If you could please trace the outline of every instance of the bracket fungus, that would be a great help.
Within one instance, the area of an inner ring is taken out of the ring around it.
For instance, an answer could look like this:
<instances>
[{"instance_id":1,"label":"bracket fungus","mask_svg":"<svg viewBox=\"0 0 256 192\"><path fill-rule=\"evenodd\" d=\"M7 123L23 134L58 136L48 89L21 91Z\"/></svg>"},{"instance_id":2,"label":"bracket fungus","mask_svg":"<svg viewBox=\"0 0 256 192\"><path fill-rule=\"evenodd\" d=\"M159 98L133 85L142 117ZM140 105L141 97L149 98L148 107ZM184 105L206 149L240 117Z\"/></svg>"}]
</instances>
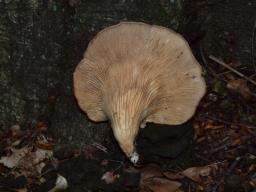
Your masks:
<instances>
[{"instance_id":1,"label":"bracket fungus","mask_svg":"<svg viewBox=\"0 0 256 192\"><path fill-rule=\"evenodd\" d=\"M189 46L182 36L171 30L163 27L141 23L133 22L123 22L106 28L97 34L95 38L90 42L83 58L76 68L74 74L74 92L80 108L87 114L90 119L97 122L110 120L114 135L124 153L134 162L138 161L138 155L134 146L134 142L139 130L139 127L144 128L147 122L175 125L182 124L192 117L199 102L205 93L206 85L201 73L202 73L201 67L193 55Z\"/></svg>"}]
</instances>

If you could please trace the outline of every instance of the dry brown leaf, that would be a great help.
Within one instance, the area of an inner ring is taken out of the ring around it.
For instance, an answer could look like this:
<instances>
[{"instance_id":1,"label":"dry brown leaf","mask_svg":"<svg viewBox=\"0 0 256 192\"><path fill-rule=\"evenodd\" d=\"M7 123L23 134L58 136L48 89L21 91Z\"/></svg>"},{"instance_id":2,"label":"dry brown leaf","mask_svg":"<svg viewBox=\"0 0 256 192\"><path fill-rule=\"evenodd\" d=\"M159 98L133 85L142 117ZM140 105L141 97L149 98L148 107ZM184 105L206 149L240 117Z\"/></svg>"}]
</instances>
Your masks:
<instances>
[{"instance_id":1,"label":"dry brown leaf","mask_svg":"<svg viewBox=\"0 0 256 192\"><path fill-rule=\"evenodd\" d=\"M163 174L160 167L158 165L152 164L150 164L145 167L141 169L141 181L145 180L152 177L162 177L163 175Z\"/></svg>"},{"instance_id":2,"label":"dry brown leaf","mask_svg":"<svg viewBox=\"0 0 256 192\"><path fill-rule=\"evenodd\" d=\"M119 175L117 174L113 174L115 173L109 171L107 172L106 172L103 174L101 179L103 180L108 184L114 183L119 177Z\"/></svg>"},{"instance_id":3,"label":"dry brown leaf","mask_svg":"<svg viewBox=\"0 0 256 192\"><path fill-rule=\"evenodd\" d=\"M0 159L0 163L9 168L13 168L15 167L19 169L21 174L25 175L26 176L33 175L37 176L36 175L40 174L42 169L45 165L44 160L48 157L52 156L52 151L50 150L36 149L36 151L33 151L33 147L27 147L27 146L20 149L10 148L12 152L12 154L8 156L4 156Z\"/></svg>"},{"instance_id":4,"label":"dry brown leaf","mask_svg":"<svg viewBox=\"0 0 256 192\"><path fill-rule=\"evenodd\" d=\"M47 131L48 127L47 123L45 122L39 121L38 123L37 121L36 127L38 130L43 132Z\"/></svg>"},{"instance_id":5,"label":"dry brown leaf","mask_svg":"<svg viewBox=\"0 0 256 192\"><path fill-rule=\"evenodd\" d=\"M217 125L215 121L211 120L207 120L204 124L205 124L204 127L204 129L217 129L222 128L225 126L223 125Z\"/></svg>"},{"instance_id":6,"label":"dry brown leaf","mask_svg":"<svg viewBox=\"0 0 256 192\"><path fill-rule=\"evenodd\" d=\"M140 184L141 192L166 192L178 192L178 190L181 185L181 183L174 181L172 181L164 177L171 177L171 172L167 172L163 173L158 165L154 164L149 164L141 170L141 180ZM173 178L174 176L176 179L180 178L180 176L184 177L184 176L177 174L173 174Z\"/></svg>"},{"instance_id":7,"label":"dry brown leaf","mask_svg":"<svg viewBox=\"0 0 256 192\"><path fill-rule=\"evenodd\" d=\"M216 164L211 164L213 165L209 165L201 167L192 167L185 170L180 173L183 174L185 176L198 183L202 183L203 181L202 182L202 177L206 177L210 176L211 172L217 169L218 168Z\"/></svg>"},{"instance_id":8,"label":"dry brown leaf","mask_svg":"<svg viewBox=\"0 0 256 192\"><path fill-rule=\"evenodd\" d=\"M29 148L25 147L20 149L10 148L11 153L12 151L11 155L7 156L5 156L1 157L0 162L1 163L5 166L9 168L13 168L17 166L18 165L20 160L25 157L28 152L29 152Z\"/></svg>"},{"instance_id":9,"label":"dry brown leaf","mask_svg":"<svg viewBox=\"0 0 256 192\"><path fill-rule=\"evenodd\" d=\"M47 138L43 135L39 135L37 138L36 145L37 148L45 150L53 150L54 144L54 143L49 141L51 140Z\"/></svg>"},{"instance_id":10,"label":"dry brown leaf","mask_svg":"<svg viewBox=\"0 0 256 192\"><path fill-rule=\"evenodd\" d=\"M219 129L224 127L224 125L209 125L209 124L204 128L207 129Z\"/></svg>"},{"instance_id":11,"label":"dry brown leaf","mask_svg":"<svg viewBox=\"0 0 256 192\"><path fill-rule=\"evenodd\" d=\"M148 187L150 189L154 192L177 192L181 186L182 184L176 181L172 181L168 179L164 178L154 177L153 178L149 178L145 180L144 181L144 186Z\"/></svg>"},{"instance_id":12,"label":"dry brown leaf","mask_svg":"<svg viewBox=\"0 0 256 192\"><path fill-rule=\"evenodd\" d=\"M44 150L53 150L54 146L54 144L52 143L47 142L49 143L39 142L37 142L36 145L36 147Z\"/></svg>"},{"instance_id":13,"label":"dry brown leaf","mask_svg":"<svg viewBox=\"0 0 256 192\"><path fill-rule=\"evenodd\" d=\"M166 171L162 173L165 174L163 175L169 179L174 180L181 179L185 178L183 177L185 176L179 173L174 173L170 171Z\"/></svg>"},{"instance_id":14,"label":"dry brown leaf","mask_svg":"<svg viewBox=\"0 0 256 192\"><path fill-rule=\"evenodd\" d=\"M238 138L233 141L233 145L240 145L242 142L241 138Z\"/></svg>"},{"instance_id":15,"label":"dry brown leaf","mask_svg":"<svg viewBox=\"0 0 256 192\"><path fill-rule=\"evenodd\" d=\"M236 80L232 80L228 82L227 87L229 89L240 94L241 95L246 99L249 99L251 96L252 95L250 90L248 86L247 85L247 81L243 79L234 79Z\"/></svg>"}]
</instances>

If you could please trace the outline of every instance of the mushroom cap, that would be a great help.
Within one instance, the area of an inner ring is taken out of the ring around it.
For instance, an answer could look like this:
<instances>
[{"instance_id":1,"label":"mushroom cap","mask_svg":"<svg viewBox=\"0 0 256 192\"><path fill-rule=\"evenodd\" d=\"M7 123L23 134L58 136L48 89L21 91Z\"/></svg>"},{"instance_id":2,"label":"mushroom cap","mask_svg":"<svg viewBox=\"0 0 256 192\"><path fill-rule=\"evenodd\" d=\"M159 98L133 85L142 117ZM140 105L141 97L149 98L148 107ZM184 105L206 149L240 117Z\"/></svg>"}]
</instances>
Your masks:
<instances>
[{"instance_id":1,"label":"mushroom cap","mask_svg":"<svg viewBox=\"0 0 256 192\"><path fill-rule=\"evenodd\" d=\"M192 117L200 100L203 96L206 90L206 84L201 74L202 72L201 67L193 55L188 44L181 35L169 29L163 27L134 22L123 22L106 28L97 34L95 38L90 42L83 58L76 68L74 74L74 92L79 105L82 110L87 113L88 117L94 121L105 121L111 118L112 124L123 119L115 114L120 112L129 118L134 119L134 123L128 123L124 120L124 124L136 130L131 133L131 137L135 137L137 133L137 128L133 128L139 126L141 122L152 122L162 124L182 124ZM118 122L114 127L122 127Z\"/></svg>"}]
</instances>

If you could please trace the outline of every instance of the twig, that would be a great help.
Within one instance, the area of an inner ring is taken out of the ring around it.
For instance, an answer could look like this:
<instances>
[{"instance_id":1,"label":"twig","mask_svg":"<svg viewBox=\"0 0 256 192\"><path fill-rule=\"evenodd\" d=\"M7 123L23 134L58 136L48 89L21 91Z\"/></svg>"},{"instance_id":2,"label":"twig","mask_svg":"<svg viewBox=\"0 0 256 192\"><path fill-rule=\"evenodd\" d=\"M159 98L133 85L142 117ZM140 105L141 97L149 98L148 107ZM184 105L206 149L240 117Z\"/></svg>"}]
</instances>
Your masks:
<instances>
[{"instance_id":1,"label":"twig","mask_svg":"<svg viewBox=\"0 0 256 192\"><path fill-rule=\"evenodd\" d=\"M215 192L216 192L220 185L224 182L224 178L229 175L230 175L231 171L235 168L240 161L242 159L239 157L237 158L236 159L233 163L232 163L227 172L223 175L222 174L222 178L217 182L215 186L214 186L212 191Z\"/></svg>"},{"instance_id":2,"label":"twig","mask_svg":"<svg viewBox=\"0 0 256 192\"><path fill-rule=\"evenodd\" d=\"M226 72L217 73L217 76L221 76L229 73L233 71L224 71Z\"/></svg>"},{"instance_id":3,"label":"twig","mask_svg":"<svg viewBox=\"0 0 256 192\"><path fill-rule=\"evenodd\" d=\"M211 120L220 122L221 123L227 124L228 125L239 126L243 127L244 126L252 129L256 129L256 126L252 125L245 124L239 123L230 122L225 120L219 119L219 118L208 115L200 115L199 117L211 119Z\"/></svg>"},{"instance_id":4,"label":"twig","mask_svg":"<svg viewBox=\"0 0 256 192\"><path fill-rule=\"evenodd\" d=\"M108 151L106 147L98 143L95 142L91 145L102 151L106 153L108 153Z\"/></svg>"},{"instance_id":5,"label":"twig","mask_svg":"<svg viewBox=\"0 0 256 192\"><path fill-rule=\"evenodd\" d=\"M214 77L216 77L216 74L214 70L210 67L209 66L207 60L206 60L203 48L202 44L200 42L200 48L199 46L200 50L200 55L203 62L206 68L211 72Z\"/></svg>"},{"instance_id":6,"label":"twig","mask_svg":"<svg viewBox=\"0 0 256 192\"><path fill-rule=\"evenodd\" d=\"M217 192L217 191L221 184L223 184L225 179L226 174L224 172L219 179L218 182L217 181L215 185L212 189L212 192ZM223 161L226 162L226 160Z\"/></svg>"},{"instance_id":7,"label":"twig","mask_svg":"<svg viewBox=\"0 0 256 192\"><path fill-rule=\"evenodd\" d=\"M235 69L231 67L219 59L211 55L210 54L209 58L219 64L225 67L236 74L252 83L252 84L256 85L256 81L253 80L241 73Z\"/></svg>"},{"instance_id":8,"label":"twig","mask_svg":"<svg viewBox=\"0 0 256 192\"><path fill-rule=\"evenodd\" d=\"M251 74L250 78L254 78L256 75L256 73L252 75Z\"/></svg>"},{"instance_id":9,"label":"twig","mask_svg":"<svg viewBox=\"0 0 256 192\"><path fill-rule=\"evenodd\" d=\"M252 36L251 43L252 43L251 46L251 50L252 64L254 68L255 74L256 72L256 65L254 61L254 43L255 37L256 25L256 21L255 19L253 28L252 32Z\"/></svg>"},{"instance_id":10,"label":"twig","mask_svg":"<svg viewBox=\"0 0 256 192\"><path fill-rule=\"evenodd\" d=\"M240 161L242 158L241 157L237 157L235 160L230 166L226 172L226 175L230 175L231 173Z\"/></svg>"},{"instance_id":11,"label":"twig","mask_svg":"<svg viewBox=\"0 0 256 192\"><path fill-rule=\"evenodd\" d=\"M217 152L222 150L226 151L226 148L227 150L230 146L231 148L231 143L225 143L227 144L223 144L223 145L218 147L218 148L213 149L210 153L211 153L211 155Z\"/></svg>"}]
</instances>

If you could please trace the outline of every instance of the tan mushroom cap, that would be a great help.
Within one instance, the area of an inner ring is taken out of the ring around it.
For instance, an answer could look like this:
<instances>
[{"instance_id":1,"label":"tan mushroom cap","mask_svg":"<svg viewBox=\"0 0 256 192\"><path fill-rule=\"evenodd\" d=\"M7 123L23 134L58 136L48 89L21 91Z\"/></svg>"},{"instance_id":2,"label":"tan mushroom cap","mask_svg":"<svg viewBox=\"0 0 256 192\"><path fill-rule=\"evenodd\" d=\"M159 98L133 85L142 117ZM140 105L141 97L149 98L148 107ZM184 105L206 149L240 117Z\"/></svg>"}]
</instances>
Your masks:
<instances>
[{"instance_id":1,"label":"tan mushroom cap","mask_svg":"<svg viewBox=\"0 0 256 192\"><path fill-rule=\"evenodd\" d=\"M200 100L204 95L206 88L205 82L201 75L202 72L201 67L194 57L187 42L180 35L173 31L163 27L141 23L131 22L122 22L122 23L109 27L101 31L97 35L90 43L84 55L84 57L77 67L74 73L74 91L79 105L84 112L86 112L89 118L94 121L104 121L112 118L112 122L117 111L127 111L125 115L138 121L159 123L160 124L179 124L183 123L192 117ZM129 103L126 102L129 97L131 98ZM136 109L130 109L130 104ZM140 113L137 120L136 113ZM123 103L118 106L114 103ZM131 126L128 122L127 126Z\"/></svg>"},{"instance_id":2,"label":"tan mushroom cap","mask_svg":"<svg viewBox=\"0 0 256 192\"><path fill-rule=\"evenodd\" d=\"M201 75L201 68L192 53L187 43L180 35L169 29L157 26L140 23L128 22L124 22L119 24L109 27L101 31L90 43L86 51L82 60L78 65L74 73L74 91L79 105L82 110L86 112L89 118L94 121L101 121L110 120L114 134L120 146L125 153L132 161L138 159L134 143L134 141L138 133L139 127L144 127L146 122L152 122L162 124L179 124L183 123L192 117L200 100L204 95L206 87L204 80Z\"/></svg>"}]
</instances>

